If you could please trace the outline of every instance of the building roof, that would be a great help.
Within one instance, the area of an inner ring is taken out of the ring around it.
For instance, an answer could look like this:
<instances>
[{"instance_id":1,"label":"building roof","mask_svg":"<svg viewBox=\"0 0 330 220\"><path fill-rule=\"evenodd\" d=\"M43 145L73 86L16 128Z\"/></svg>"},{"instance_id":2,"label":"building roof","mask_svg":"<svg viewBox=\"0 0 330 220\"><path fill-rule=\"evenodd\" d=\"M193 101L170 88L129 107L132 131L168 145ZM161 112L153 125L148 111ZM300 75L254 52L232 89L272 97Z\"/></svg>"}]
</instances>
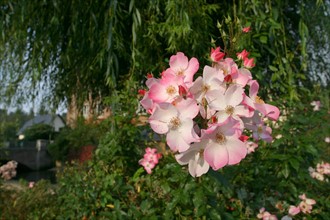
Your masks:
<instances>
[{"instance_id":1,"label":"building roof","mask_svg":"<svg viewBox=\"0 0 330 220\"><path fill-rule=\"evenodd\" d=\"M27 121L26 121L17 133L17 135L23 134L25 130L33 125L40 124L45 124L53 126L53 122L56 117L60 118L62 120L63 124L65 124L64 120L59 115L55 115L47 114L45 115L38 115L34 117L34 118Z\"/></svg>"}]
</instances>

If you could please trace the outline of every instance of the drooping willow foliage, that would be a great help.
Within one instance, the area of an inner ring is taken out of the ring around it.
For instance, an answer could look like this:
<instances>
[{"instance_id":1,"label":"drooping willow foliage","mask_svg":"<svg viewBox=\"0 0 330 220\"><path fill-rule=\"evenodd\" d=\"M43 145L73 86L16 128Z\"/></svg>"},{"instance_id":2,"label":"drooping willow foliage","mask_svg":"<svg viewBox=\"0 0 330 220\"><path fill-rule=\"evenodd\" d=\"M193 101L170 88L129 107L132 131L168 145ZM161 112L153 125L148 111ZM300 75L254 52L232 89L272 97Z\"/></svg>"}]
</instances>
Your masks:
<instances>
[{"instance_id":1,"label":"drooping willow foliage","mask_svg":"<svg viewBox=\"0 0 330 220\"><path fill-rule=\"evenodd\" d=\"M300 89L304 86L311 86L311 82L316 79L320 68L326 72L326 58L319 54L326 54L327 47L322 46L329 41L326 34L330 32L328 10L329 2L300 0L293 1L285 0L268 1L254 0L219 1L196 0L192 1L160 0L104 0L96 1L74 0L33 1L25 0L2 0L0 4L0 101L25 102L34 98L41 92L44 102L55 107L62 101L70 102L71 97L75 95L80 103L90 95L97 97L104 97L123 87L125 80L132 78L142 81L147 72L159 73L165 68L168 57L178 51L183 51L187 56L204 57L199 61L203 64L207 63L207 56L212 46L222 46L231 57L245 47L257 59L257 67L253 72L261 84L274 94L298 100ZM251 32L244 35L240 30L245 26L251 26ZM323 74L323 81L328 82L327 74Z\"/></svg>"}]
</instances>

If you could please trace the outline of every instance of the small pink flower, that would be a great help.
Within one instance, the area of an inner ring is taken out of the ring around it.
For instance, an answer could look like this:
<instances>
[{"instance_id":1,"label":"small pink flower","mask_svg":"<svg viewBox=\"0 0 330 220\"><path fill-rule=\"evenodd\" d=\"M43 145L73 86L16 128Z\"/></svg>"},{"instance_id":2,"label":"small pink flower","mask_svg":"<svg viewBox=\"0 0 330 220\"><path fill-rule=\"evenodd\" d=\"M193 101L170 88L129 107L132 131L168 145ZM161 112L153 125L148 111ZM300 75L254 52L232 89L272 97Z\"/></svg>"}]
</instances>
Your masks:
<instances>
[{"instance_id":1,"label":"small pink flower","mask_svg":"<svg viewBox=\"0 0 330 220\"><path fill-rule=\"evenodd\" d=\"M214 62L218 62L222 59L223 59L225 55L226 54L220 51L220 49L222 48L218 47L215 49L211 48L211 52L210 56L212 61Z\"/></svg>"},{"instance_id":2,"label":"small pink flower","mask_svg":"<svg viewBox=\"0 0 330 220\"><path fill-rule=\"evenodd\" d=\"M242 159L246 157L247 151L245 144L239 139L240 135L241 137L240 122L229 117L225 122L217 124L205 130L205 136L202 137L208 141L204 153L204 158L209 165L214 169L212 170L217 170L227 165L231 165L238 164Z\"/></svg>"},{"instance_id":3,"label":"small pink flower","mask_svg":"<svg viewBox=\"0 0 330 220\"><path fill-rule=\"evenodd\" d=\"M261 139L265 141L270 143L272 140L272 135L271 137L272 129L264 124L264 120L257 110L255 112L252 118L245 118L244 121L244 126L252 131L252 137L253 137L255 141L259 141Z\"/></svg>"},{"instance_id":4,"label":"small pink flower","mask_svg":"<svg viewBox=\"0 0 330 220\"><path fill-rule=\"evenodd\" d=\"M250 86L249 91L249 96L244 96L244 104L248 106L250 108L254 110L258 110L261 113L268 118L275 121L279 118L280 112L278 108L277 107L266 103L258 96L259 86L258 82L255 80L251 80L249 83Z\"/></svg>"},{"instance_id":5,"label":"small pink flower","mask_svg":"<svg viewBox=\"0 0 330 220\"><path fill-rule=\"evenodd\" d=\"M189 90L194 96L194 97L200 104L202 101L202 99L208 96L210 92L216 90L218 94L219 93L223 93L225 90L225 86L222 85L224 78L223 71L220 71L215 68L209 66L205 66L203 70L203 77L199 76L194 82L192 86Z\"/></svg>"},{"instance_id":6,"label":"small pink flower","mask_svg":"<svg viewBox=\"0 0 330 220\"><path fill-rule=\"evenodd\" d=\"M302 212L306 214L307 213L311 213L312 207L312 205L316 204L316 201L312 199L307 198L305 194L300 195L299 197L302 201L300 202L299 207Z\"/></svg>"},{"instance_id":7,"label":"small pink flower","mask_svg":"<svg viewBox=\"0 0 330 220\"><path fill-rule=\"evenodd\" d=\"M202 140L201 142L197 142L190 145L192 146L186 151L182 153L174 155L177 161L180 165L184 165L188 164L188 167L190 175L194 177L198 177L208 172L210 165L205 161L204 156L204 149L207 142L206 140Z\"/></svg>"},{"instance_id":8,"label":"small pink flower","mask_svg":"<svg viewBox=\"0 0 330 220\"><path fill-rule=\"evenodd\" d=\"M164 103L157 105L153 114L149 118L149 122L151 127L156 133L161 134L166 134L166 141L171 150L175 152L177 151L181 152L185 151L190 147L190 143L200 140L194 130L194 125L193 118L199 113L199 108L195 100L191 99L184 99L174 105L168 103Z\"/></svg>"},{"instance_id":9,"label":"small pink flower","mask_svg":"<svg viewBox=\"0 0 330 220\"><path fill-rule=\"evenodd\" d=\"M248 27L245 27L241 30L245 33L246 33L250 32L251 28L250 26L246 26Z\"/></svg>"},{"instance_id":10,"label":"small pink flower","mask_svg":"<svg viewBox=\"0 0 330 220\"><path fill-rule=\"evenodd\" d=\"M33 188L35 184L36 183L32 181L30 182L29 183L29 188Z\"/></svg>"},{"instance_id":11,"label":"small pink flower","mask_svg":"<svg viewBox=\"0 0 330 220\"><path fill-rule=\"evenodd\" d=\"M253 152L255 152L255 150L258 146L258 144L254 142L250 141L247 141L246 143L247 151L248 149L247 153L249 154Z\"/></svg>"},{"instance_id":12,"label":"small pink flower","mask_svg":"<svg viewBox=\"0 0 330 220\"><path fill-rule=\"evenodd\" d=\"M150 174L152 173L152 170L155 166L155 164L145 159L141 159L139 162L140 165L142 165L149 175Z\"/></svg>"},{"instance_id":13,"label":"small pink flower","mask_svg":"<svg viewBox=\"0 0 330 220\"><path fill-rule=\"evenodd\" d=\"M0 171L1 177L5 180L9 180L14 177L15 177L17 173L16 174L17 162L15 161L10 161L8 162L6 163L8 164L3 165L0 167Z\"/></svg>"},{"instance_id":14,"label":"small pink flower","mask_svg":"<svg viewBox=\"0 0 330 220\"><path fill-rule=\"evenodd\" d=\"M265 208L261 208L259 211L259 214L257 216L258 219L267 220L277 220L277 217L276 216L271 214L267 211L265 211Z\"/></svg>"},{"instance_id":15,"label":"small pink flower","mask_svg":"<svg viewBox=\"0 0 330 220\"><path fill-rule=\"evenodd\" d=\"M216 114L219 123L226 121L230 116L236 120L241 121L240 117L249 117L250 113L249 109L245 106L240 104L243 100L243 95L244 91L242 87L238 85L234 84L231 84L224 93L219 93L218 91L214 90L215 91L210 91L207 97L206 98L209 104L210 109L218 111Z\"/></svg>"},{"instance_id":16,"label":"small pink flower","mask_svg":"<svg viewBox=\"0 0 330 220\"><path fill-rule=\"evenodd\" d=\"M254 58L248 59L250 58L245 57L247 58L243 59L243 63L244 67L248 68L249 69L253 68L255 66L255 62Z\"/></svg>"},{"instance_id":17,"label":"small pink flower","mask_svg":"<svg viewBox=\"0 0 330 220\"><path fill-rule=\"evenodd\" d=\"M309 170L308 168L311 177L320 181L324 181L324 175L316 171L315 170L314 168L310 167L309 166Z\"/></svg>"},{"instance_id":18,"label":"small pink flower","mask_svg":"<svg viewBox=\"0 0 330 220\"><path fill-rule=\"evenodd\" d=\"M181 77L183 77L184 82L188 85L192 83L194 74L198 71L199 67L199 63L197 59L193 57L189 61L187 56L183 53L182 52L178 52L177 54L170 57L169 66L170 64L169 72L170 72L175 75Z\"/></svg>"},{"instance_id":19,"label":"small pink flower","mask_svg":"<svg viewBox=\"0 0 330 220\"><path fill-rule=\"evenodd\" d=\"M325 163L324 162L317 164L316 170L318 171L316 172L320 172L318 173L329 175L330 173L330 165L329 163Z\"/></svg>"},{"instance_id":20,"label":"small pink flower","mask_svg":"<svg viewBox=\"0 0 330 220\"><path fill-rule=\"evenodd\" d=\"M290 216L294 216L298 214L299 212L300 214L300 208L301 207L297 206L298 207L290 205L288 212Z\"/></svg>"},{"instance_id":21,"label":"small pink flower","mask_svg":"<svg viewBox=\"0 0 330 220\"><path fill-rule=\"evenodd\" d=\"M310 103L313 107L314 105L313 111L319 111L321 106L321 102L319 101L313 101Z\"/></svg>"},{"instance_id":22,"label":"small pink flower","mask_svg":"<svg viewBox=\"0 0 330 220\"><path fill-rule=\"evenodd\" d=\"M161 158L161 154L159 153L157 153L157 149L148 147L148 148L145 149L145 153L143 158L139 160L139 164L142 165L149 175L150 174L152 173L152 169L157 165L160 158Z\"/></svg>"},{"instance_id":23,"label":"small pink flower","mask_svg":"<svg viewBox=\"0 0 330 220\"><path fill-rule=\"evenodd\" d=\"M238 59L241 60L243 60L248 57L249 53L249 51L248 53L245 49L241 52L236 54Z\"/></svg>"},{"instance_id":24,"label":"small pink flower","mask_svg":"<svg viewBox=\"0 0 330 220\"><path fill-rule=\"evenodd\" d=\"M148 93L148 98L150 98L154 103L158 103L167 102L169 103L173 101L180 96L179 91L179 86L184 84L183 83L182 78L172 74L168 71L165 71L161 79L156 81L153 81L151 85L150 89Z\"/></svg>"}]
</instances>

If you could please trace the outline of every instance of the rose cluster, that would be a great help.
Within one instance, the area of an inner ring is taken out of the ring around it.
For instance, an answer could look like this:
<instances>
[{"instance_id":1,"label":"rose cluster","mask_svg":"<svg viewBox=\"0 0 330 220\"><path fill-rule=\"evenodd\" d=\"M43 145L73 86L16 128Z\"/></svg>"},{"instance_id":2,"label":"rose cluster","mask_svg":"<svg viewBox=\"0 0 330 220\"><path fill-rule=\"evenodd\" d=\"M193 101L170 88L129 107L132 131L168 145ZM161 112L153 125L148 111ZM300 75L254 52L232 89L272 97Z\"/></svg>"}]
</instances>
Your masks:
<instances>
[{"instance_id":1,"label":"rose cluster","mask_svg":"<svg viewBox=\"0 0 330 220\"><path fill-rule=\"evenodd\" d=\"M16 176L16 174L17 162L15 161L11 161L7 162L7 164L5 164L0 167L0 171L1 177L5 180L9 180L14 177Z\"/></svg>"},{"instance_id":2,"label":"rose cluster","mask_svg":"<svg viewBox=\"0 0 330 220\"><path fill-rule=\"evenodd\" d=\"M263 208L260 209L258 214L257 217L258 219L267 220L277 220L277 219L276 215L272 214L265 210L264 206Z\"/></svg>"},{"instance_id":3,"label":"rose cluster","mask_svg":"<svg viewBox=\"0 0 330 220\"><path fill-rule=\"evenodd\" d=\"M300 213L301 212L305 214L310 214L312 210L313 207L312 206L316 204L316 201L313 199L307 198L305 194L303 194L298 197L302 200L301 201L298 206L293 206L292 204L289 208L289 216L294 216Z\"/></svg>"},{"instance_id":4,"label":"rose cluster","mask_svg":"<svg viewBox=\"0 0 330 220\"><path fill-rule=\"evenodd\" d=\"M298 206L296 206L290 205L288 208L288 215L283 216L281 219L282 220L292 220L292 216L293 217L300 213L309 214L312 212L313 206L314 204L315 206L316 202L314 199L307 198L305 194L303 194L298 197L301 199L301 200ZM269 212L263 207L262 207L257 215L258 220L259 219L266 220L276 220L278 219L276 215ZM282 209L282 205L283 204L279 203L277 204L277 208Z\"/></svg>"},{"instance_id":5,"label":"rose cluster","mask_svg":"<svg viewBox=\"0 0 330 220\"><path fill-rule=\"evenodd\" d=\"M152 169L158 164L160 157L161 159L161 154L159 153L157 153L157 149L148 147L148 148L145 149L145 153L143 158L139 160L139 164L143 166L147 173L150 174L152 173Z\"/></svg>"},{"instance_id":6,"label":"rose cluster","mask_svg":"<svg viewBox=\"0 0 330 220\"><path fill-rule=\"evenodd\" d=\"M328 175L330 175L330 164L328 163L322 162L317 164L316 169L309 167L309 172L311 177L316 179L322 181L326 180L325 176Z\"/></svg>"},{"instance_id":7,"label":"rose cluster","mask_svg":"<svg viewBox=\"0 0 330 220\"><path fill-rule=\"evenodd\" d=\"M156 78L150 73L146 82L148 89L143 91L143 99L139 102L150 115L148 121L154 132L166 135L166 142L170 149L174 152L177 162L182 165L188 164L190 174L194 177L201 176L211 168L217 170L227 165L233 165L239 163L247 154L255 149L259 140L272 141L271 130L265 123L265 119L277 120L279 116L279 109L273 105L267 104L258 96L259 85L257 81L253 79L250 70L255 64L253 58L249 58L249 53L245 50L237 54L237 60L226 57L219 47L211 50L210 58L212 62L211 66L205 65L201 76L196 75L199 69L199 61L195 58L188 59L182 51L170 57L169 68L163 71L160 78Z\"/></svg>"}]
</instances>

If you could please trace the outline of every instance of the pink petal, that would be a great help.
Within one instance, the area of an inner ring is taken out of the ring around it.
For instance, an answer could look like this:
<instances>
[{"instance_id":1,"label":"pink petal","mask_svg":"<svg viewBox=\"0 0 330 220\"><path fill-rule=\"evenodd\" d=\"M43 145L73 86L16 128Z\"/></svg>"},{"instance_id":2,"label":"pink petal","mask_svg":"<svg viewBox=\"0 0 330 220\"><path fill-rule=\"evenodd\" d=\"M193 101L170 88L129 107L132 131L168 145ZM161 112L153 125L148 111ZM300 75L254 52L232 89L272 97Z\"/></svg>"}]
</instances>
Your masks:
<instances>
[{"instance_id":1,"label":"pink petal","mask_svg":"<svg viewBox=\"0 0 330 220\"><path fill-rule=\"evenodd\" d=\"M221 81L225 80L224 79L224 76L221 72L214 68L206 65L203 70L203 75L204 81L209 82L213 79L215 78Z\"/></svg>"},{"instance_id":2,"label":"pink petal","mask_svg":"<svg viewBox=\"0 0 330 220\"><path fill-rule=\"evenodd\" d=\"M175 72L179 72L183 70L187 69L188 65L188 58L182 52L178 52L177 54L170 57L170 63L169 61L170 68L174 70Z\"/></svg>"},{"instance_id":3,"label":"pink petal","mask_svg":"<svg viewBox=\"0 0 330 220\"><path fill-rule=\"evenodd\" d=\"M180 153L187 150L190 146L190 143L187 143L184 138L183 138L181 133L176 130L170 130L166 137L166 141L168 145L173 152L179 151Z\"/></svg>"},{"instance_id":4,"label":"pink petal","mask_svg":"<svg viewBox=\"0 0 330 220\"><path fill-rule=\"evenodd\" d=\"M190 98L186 98L188 99L182 99L180 102L176 103L176 107L180 113L182 115L187 118L191 118L192 120L198 114L199 110L199 108L195 100Z\"/></svg>"},{"instance_id":5,"label":"pink petal","mask_svg":"<svg viewBox=\"0 0 330 220\"><path fill-rule=\"evenodd\" d=\"M225 95L216 90L214 90L207 93L209 94L205 97L208 103L210 108L213 110L224 110L227 106L226 102Z\"/></svg>"},{"instance_id":6,"label":"pink petal","mask_svg":"<svg viewBox=\"0 0 330 220\"><path fill-rule=\"evenodd\" d=\"M194 95L196 99L199 99L202 93L203 79L200 75L194 82L193 84L189 89L190 92Z\"/></svg>"},{"instance_id":7,"label":"pink petal","mask_svg":"<svg viewBox=\"0 0 330 220\"><path fill-rule=\"evenodd\" d=\"M229 115L223 110L221 110L217 112L216 115L218 122L218 123L222 123L226 121L230 115Z\"/></svg>"},{"instance_id":8,"label":"pink petal","mask_svg":"<svg viewBox=\"0 0 330 220\"><path fill-rule=\"evenodd\" d=\"M252 78L251 72L247 69L243 68L240 68L238 71L237 77L238 78L234 79L237 84L239 84L244 87Z\"/></svg>"},{"instance_id":9,"label":"pink petal","mask_svg":"<svg viewBox=\"0 0 330 220\"><path fill-rule=\"evenodd\" d=\"M162 122L157 120L149 120L150 126L154 132L158 133L159 134L164 134L168 132L169 130L167 123Z\"/></svg>"},{"instance_id":10,"label":"pink petal","mask_svg":"<svg viewBox=\"0 0 330 220\"><path fill-rule=\"evenodd\" d=\"M243 94L243 98L244 96L243 100L242 104L243 104L250 108L251 109L249 110L253 112L251 113L253 116L254 112L253 114L254 111L253 110L255 109L255 105L253 100L249 97L247 95Z\"/></svg>"},{"instance_id":11,"label":"pink petal","mask_svg":"<svg viewBox=\"0 0 330 220\"><path fill-rule=\"evenodd\" d=\"M226 90L225 97L225 101L227 105L229 105L233 106L233 107L238 105L242 102L243 98L243 94L244 92L242 87L241 86L232 84L232 85L228 86L230 87Z\"/></svg>"},{"instance_id":12,"label":"pink petal","mask_svg":"<svg viewBox=\"0 0 330 220\"><path fill-rule=\"evenodd\" d=\"M190 160L195 157L195 153L197 152L193 151L189 151L189 148L188 150L182 153L176 154L175 157L176 161L181 165L185 165L189 163Z\"/></svg>"},{"instance_id":13,"label":"pink petal","mask_svg":"<svg viewBox=\"0 0 330 220\"><path fill-rule=\"evenodd\" d=\"M292 216L294 216L298 214L299 212L300 214L300 209L298 205L297 207L295 206L290 205L290 207L288 211L288 213Z\"/></svg>"},{"instance_id":14,"label":"pink petal","mask_svg":"<svg viewBox=\"0 0 330 220\"><path fill-rule=\"evenodd\" d=\"M154 83L158 83L159 81L159 79L153 78L149 78L146 80L146 84L149 89L151 88L151 87Z\"/></svg>"},{"instance_id":15,"label":"pink petal","mask_svg":"<svg viewBox=\"0 0 330 220\"><path fill-rule=\"evenodd\" d=\"M227 139L226 145L228 153L229 157L228 155L229 160L228 161L228 165L233 165L239 163L242 159L246 157L247 153L247 149L244 143L238 139Z\"/></svg>"},{"instance_id":16,"label":"pink petal","mask_svg":"<svg viewBox=\"0 0 330 220\"><path fill-rule=\"evenodd\" d=\"M149 98L153 100L154 102L158 103L163 102L169 100L170 96L169 95L166 91L166 87L158 83L157 84L153 84L149 91Z\"/></svg>"},{"instance_id":17,"label":"pink petal","mask_svg":"<svg viewBox=\"0 0 330 220\"><path fill-rule=\"evenodd\" d=\"M194 160L190 160L189 163L189 173L194 177L198 177L208 172L209 168L209 164L203 158L199 157L201 156L200 153L197 153Z\"/></svg>"},{"instance_id":18,"label":"pink petal","mask_svg":"<svg viewBox=\"0 0 330 220\"><path fill-rule=\"evenodd\" d=\"M229 117L224 123L218 124L219 128L218 128L221 132L222 133L226 136L228 136L238 138L241 136L242 131L239 129L241 128L240 121L236 120L231 117Z\"/></svg>"},{"instance_id":19,"label":"pink petal","mask_svg":"<svg viewBox=\"0 0 330 220\"><path fill-rule=\"evenodd\" d=\"M199 140L199 138L195 132L194 127L194 123L192 119L186 118L181 120L182 125L178 128L178 132L182 133L181 134L181 136L185 141L187 143L198 142Z\"/></svg>"},{"instance_id":20,"label":"pink petal","mask_svg":"<svg viewBox=\"0 0 330 220\"><path fill-rule=\"evenodd\" d=\"M262 114L266 116L272 120L277 120L279 117L280 112L278 108L275 106L268 104L261 104L255 103L255 105L256 109L260 111Z\"/></svg>"},{"instance_id":21,"label":"pink petal","mask_svg":"<svg viewBox=\"0 0 330 220\"><path fill-rule=\"evenodd\" d=\"M251 115L251 113L247 107L242 105L239 105L235 107L235 114L241 117L251 117L254 115Z\"/></svg>"},{"instance_id":22,"label":"pink petal","mask_svg":"<svg viewBox=\"0 0 330 220\"><path fill-rule=\"evenodd\" d=\"M249 95L250 98L254 100L256 97L259 89L259 85L257 81L256 80L252 80L250 84Z\"/></svg>"},{"instance_id":23,"label":"pink petal","mask_svg":"<svg viewBox=\"0 0 330 220\"><path fill-rule=\"evenodd\" d=\"M204 158L208 164L212 167L213 170L217 170L227 165L228 163L229 158L228 157L228 153L227 149L224 145L220 145L213 142L210 142L207 146L204 152Z\"/></svg>"},{"instance_id":24,"label":"pink petal","mask_svg":"<svg viewBox=\"0 0 330 220\"><path fill-rule=\"evenodd\" d=\"M184 81L187 82L191 82L193 81L193 77L196 72L198 71L199 67L199 63L197 59L193 57L194 58L191 58L189 62L188 67L185 71L185 77Z\"/></svg>"},{"instance_id":25,"label":"pink petal","mask_svg":"<svg viewBox=\"0 0 330 220\"><path fill-rule=\"evenodd\" d=\"M156 133L163 134L167 133L169 129L168 126L168 124L171 119L172 118L177 116L179 114L178 113L175 107L170 104L161 104L156 106L154 111L152 115L149 118L149 122L151 127Z\"/></svg>"}]
</instances>

